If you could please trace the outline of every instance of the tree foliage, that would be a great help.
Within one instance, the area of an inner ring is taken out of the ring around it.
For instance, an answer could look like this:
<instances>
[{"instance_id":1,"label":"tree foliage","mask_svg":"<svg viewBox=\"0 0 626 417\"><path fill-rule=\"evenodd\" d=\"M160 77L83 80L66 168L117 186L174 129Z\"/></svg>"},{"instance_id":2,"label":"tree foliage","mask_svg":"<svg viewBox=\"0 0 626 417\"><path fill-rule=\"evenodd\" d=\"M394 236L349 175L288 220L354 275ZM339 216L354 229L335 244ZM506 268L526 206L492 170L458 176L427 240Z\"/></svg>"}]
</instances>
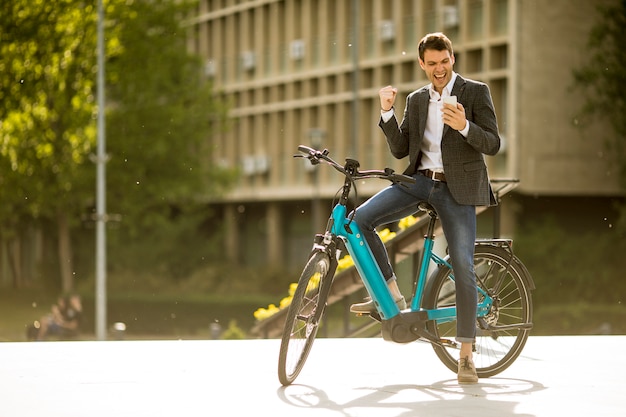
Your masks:
<instances>
[{"instance_id":1,"label":"tree foliage","mask_svg":"<svg viewBox=\"0 0 626 417\"><path fill-rule=\"evenodd\" d=\"M626 97L623 93L623 87L626 83L626 51L623 46L626 39L626 0L621 0L613 4L598 7L600 17L593 27L590 33L588 43L587 63L582 67L574 71L575 86L583 90L586 99L582 109L582 115L583 119L598 117L609 123L614 134L614 138L607 138L607 146L610 154L614 156L618 167L621 186L626 190L626 116Z\"/></svg>"},{"instance_id":2,"label":"tree foliage","mask_svg":"<svg viewBox=\"0 0 626 417\"><path fill-rule=\"evenodd\" d=\"M150 269L169 276L181 276L208 259L214 250L198 232L200 225L207 218L206 197L220 191L221 186L229 182L231 174L209 163L210 150L207 139L210 133L222 128L226 118L226 108L214 98L212 86L202 78L203 65L199 58L186 53L187 35L180 22L186 17L191 3L163 1L134 1L132 10L120 32L120 43L124 50L108 64L110 111L107 116L107 136L110 159L107 167L109 190L109 212L121 214L121 223L112 235L112 249L119 268Z\"/></svg>"},{"instance_id":3,"label":"tree foliage","mask_svg":"<svg viewBox=\"0 0 626 417\"><path fill-rule=\"evenodd\" d=\"M54 215L60 208L74 206L77 194L72 191L81 186L77 173L87 160L96 139L93 117L95 110L94 95L95 81L93 76L95 65L95 18L93 6L74 0L51 2L40 0L31 2L23 1L4 2L0 14L1 35L0 88L0 153L3 165L0 188L3 204L2 221L9 222L19 215L36 217Z\"/></svg>"},{"instance_id":4,"label":"tree foliage","mask_svg":"<svg viewBox=\"0 0 626 417\"><path fill-rule=\"evenodd\" d=\"M122 215L112 246L131 237L153 238L150 231L159 230L180 236L195 230L205 216L200 204L230 178L229 174L210 164L210 149L207 144L212 130L221 128L226 110L215 98L210 85L202 78L202 65L198 58L187 54L185 28L180 25L194 1L142 0L105 0L107 128L107 152L111 158L107 168L107 212ZM61 275L66 277L64 289L71 285L73 253L69 247L70 235L92 233L81 228L95 203L95 167L90 158L95 151L96 131L97 10L95 1L77 0L14 0L0 4L0 202L1 241L19 237L25 225L44 222L56 224ZM180 241L172 239L164 251L177 246L181 251ZM135 244L149 246L155 242L146 240Z\"/></svg>"},{"instance_id":5,"label":"tree foliage","mask_svg":"<svg viewBox=\"0 0 626 417\"><path fill-rule=\"evenodd\" d=\"M20 233L27 225L49 219L56 223L59 261L65 289L71 288L72 260L69 232L73 219L77 218L85 199L88 185L83 174L96 139L93 117L96 110L94 99L95 39L95 11L93 5L78 0L61 0L56 2L39 0L3 2L0 14L1 39L0 46L0 156L0 198L3 202L0 214L4 241L16 241L14 247L20 248ZM11 259L15 274L19 274L20 252L16 252Z\"/></svg>"},{"instance_id":6,"label":"tree foliage","mask_svg":"<svg viewBox=\"0 0 626 417\"><path fill-rule=\"evenodd\" d=\"M164 1L134 2L131 16L120 32L120 41L125 51L109 63L107 70L111 86L108 98L112 104L107 123L108 148L112 157L108 165L111 209L129 218L125 225L135 233L140 227L150 226L153 220L151 214L161 217L161 213L199 201L208 188L223 184L227 177L224 171L207 163L206 156L211 153L207 146L207 133L219 128L226 115L224 107L214 99L211 85L201 79L202 62L186 52L186 34L180 23L187 9L179 2Z\"/></svg>"}]
</instances>

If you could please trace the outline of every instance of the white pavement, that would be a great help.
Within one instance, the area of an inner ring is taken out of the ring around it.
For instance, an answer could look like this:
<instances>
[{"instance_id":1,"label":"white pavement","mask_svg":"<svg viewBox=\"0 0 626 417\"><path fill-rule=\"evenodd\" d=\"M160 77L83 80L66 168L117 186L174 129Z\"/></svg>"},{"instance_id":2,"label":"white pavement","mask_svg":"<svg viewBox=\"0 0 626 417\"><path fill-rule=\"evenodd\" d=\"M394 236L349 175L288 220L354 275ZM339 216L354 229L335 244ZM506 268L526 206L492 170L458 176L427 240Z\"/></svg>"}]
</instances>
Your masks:
<instances>
[{"instance_id":1,"label":"white pavement","mask_svg":"<svg viewBox=\"0 0 626 417\"><path fill-rule=\"evenodd\" d=\"M479 416L483 417L528 416L588 416L601 417L626 416L626 336L531 337L521 357L507 371L472 386L458 385L454 375L441 364L430 346L423 343L397 344L379 339L318 339L301 374L292 386L281 388L277 378L278 340L209 341L159 341L0 343L0 417L40 416L45 417L158 416L377 416Z\"/></svg>"}]
</instances>

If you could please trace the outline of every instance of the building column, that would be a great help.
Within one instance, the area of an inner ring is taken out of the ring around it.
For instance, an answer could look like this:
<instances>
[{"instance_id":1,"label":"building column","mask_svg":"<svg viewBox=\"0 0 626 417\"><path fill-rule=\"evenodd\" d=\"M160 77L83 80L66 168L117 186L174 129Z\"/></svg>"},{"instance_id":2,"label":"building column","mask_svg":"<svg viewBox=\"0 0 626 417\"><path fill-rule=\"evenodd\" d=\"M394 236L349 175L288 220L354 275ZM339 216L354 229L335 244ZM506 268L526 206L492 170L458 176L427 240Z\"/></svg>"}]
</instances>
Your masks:
<instances>
[{"instance_id":1,"label":"building column","mask_svg":"<svg viewBox=\"0 0 626 417\"><path fill-rule=\"evenodd\" d=\"M239 240L239 231L237 219L238 214L237 209L235 204L227 204L224 209L224 215L223 213L225 228L225 239L226 257L229 262L236 263L240 258L239 247L240 249Z\"/></svg>"},{"instance_id":2,"label":"building column","mask_svg":"<svg viewBox=\"0 0 626 417\"><path fill-rule=\"evenodd\" d=\"M279 202L269 202L267 205L266 219L267 223L267 249L268 265L278 265L285 260L282 259L283 249L283 234L281 218L281 207Z\"/></svg>"}]
</instances>

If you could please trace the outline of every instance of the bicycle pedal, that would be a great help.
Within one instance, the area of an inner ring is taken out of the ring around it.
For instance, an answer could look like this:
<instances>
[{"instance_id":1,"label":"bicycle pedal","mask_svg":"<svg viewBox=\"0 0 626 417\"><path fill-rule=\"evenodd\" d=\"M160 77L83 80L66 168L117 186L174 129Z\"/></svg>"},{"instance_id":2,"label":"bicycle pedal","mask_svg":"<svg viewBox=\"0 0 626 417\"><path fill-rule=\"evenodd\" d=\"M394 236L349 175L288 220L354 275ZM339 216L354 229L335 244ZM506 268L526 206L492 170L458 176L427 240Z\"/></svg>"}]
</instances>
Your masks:
<instances>
[{"instance_id":1,"label":"bicycle pedal","mask_svg":"<svg viewBox=\"0 0 626 417\"><path fill-rule=\"evenodd\" d=\"M353 313L357 316L355 317L368 317L373 319L377 321L380 321L380 315L377 313L372 312L368 313L362 312L355 312Z\"/></svg>"},{"instance_id":2,"label":"bicycle pedal","mask_svg":"<svg viewBox=\"0 0 626 417\"><path fill-rule=\"evenodd\" d=\"M455 348L459 348L458 343L452 340L448 339L441 339L439 340L441 344L442 345L448 347Z\"/></svg>"}]
</instances>

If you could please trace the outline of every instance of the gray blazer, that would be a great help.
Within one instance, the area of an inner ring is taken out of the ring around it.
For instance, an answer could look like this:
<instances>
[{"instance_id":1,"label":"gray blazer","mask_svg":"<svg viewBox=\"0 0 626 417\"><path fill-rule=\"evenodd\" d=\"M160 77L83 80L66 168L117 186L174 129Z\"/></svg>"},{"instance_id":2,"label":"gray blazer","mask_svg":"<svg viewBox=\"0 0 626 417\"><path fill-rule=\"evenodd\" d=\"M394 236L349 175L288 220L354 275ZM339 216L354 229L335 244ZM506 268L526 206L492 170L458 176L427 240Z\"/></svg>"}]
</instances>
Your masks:
<instances>
[{"instance_id":1,"label":"gray blazer","mask_svg":"<svg viewBox=\"0 0 626 417\"><path fill-rule=\"evenodd\" d=\"M497 204L491 188L483 154L495 155L500 147L500 142L495 111L488 86L483 83L463 78L458 74L452 92L465 109L466 116L470 126L467 138L448 126L444 125L441 147L446 181L453 197L460 205L489 206ZM386 124L381 119L379 125L385 134L392 155L399 159L409 156L409 166L403 173L410 176L417 171L421 154L420 150L426 125L429 100L428 85L408 94L403 119L399 126L394 115Z\"/></svg>"}]
</instances>

